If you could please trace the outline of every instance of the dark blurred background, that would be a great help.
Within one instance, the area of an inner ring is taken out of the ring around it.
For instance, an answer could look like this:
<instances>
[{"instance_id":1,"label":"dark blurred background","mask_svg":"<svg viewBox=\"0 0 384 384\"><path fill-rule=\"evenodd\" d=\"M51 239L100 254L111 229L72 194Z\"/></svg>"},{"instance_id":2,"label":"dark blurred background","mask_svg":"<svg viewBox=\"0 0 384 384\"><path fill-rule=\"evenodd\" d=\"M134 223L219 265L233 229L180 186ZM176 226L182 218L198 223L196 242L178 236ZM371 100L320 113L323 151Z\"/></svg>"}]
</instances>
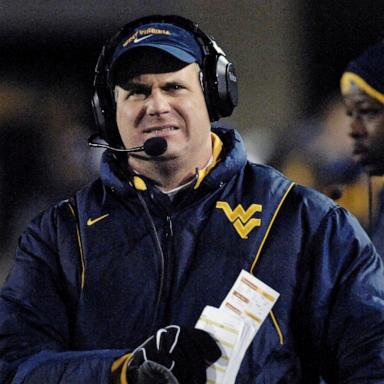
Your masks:
<instances>
[{"instance_id":1,"label":"dark blurred background","mask_svg":"<svg viewBox=\"0 0 384 384\"><path fill-rule=\"evenodd\" d=\"M213 35L235 64L239 79L240 105L224 124L238 128L245 138L250 157L254 160L271 164L283 170L295 168L296 162L290 163L291 168L286 166L287 159L299 159L302 149L305 159L310 152L316 165L333 161L332 150L336 151L345 160L349 153L346 124L338 95L338 84L341 73L349 61L369 45L384 37L384 1L380 0L332 0L264 0L244 1L192 0L187 2L134 0L130 1L36 1L1 0L0 6L0 284L8 271L19 234L32 217L54 202L67 197L82 185L97 176L100 151L88 149L86 141L93 128L92 113L90 106L94 66L104 41L122 25L137 17L157 13L182 15L196 21L205 32ZM338 167L337 171L345 176L350 170ZM323 139L323 131L328 138L336 132L336 136L330 140ZM298 178L306 172L299 168ZM323 154L316 155L319 147Z\"/></svg>"}]
</instances>

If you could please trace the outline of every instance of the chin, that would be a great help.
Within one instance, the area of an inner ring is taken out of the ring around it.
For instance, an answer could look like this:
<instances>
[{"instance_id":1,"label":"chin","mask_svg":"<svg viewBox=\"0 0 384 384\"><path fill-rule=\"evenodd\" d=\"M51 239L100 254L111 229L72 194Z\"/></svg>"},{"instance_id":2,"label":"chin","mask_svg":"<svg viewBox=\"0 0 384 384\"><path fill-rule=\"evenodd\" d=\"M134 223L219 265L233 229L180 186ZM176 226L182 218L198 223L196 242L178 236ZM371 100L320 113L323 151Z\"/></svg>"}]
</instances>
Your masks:
<instances>
[{"instance_id":1,"label":"chin","mask_svg":"<svg viewBox=\"0 0 384 384\"><path fill-rule=\"evenodd\" d=\"M182 156L186 154L186 149L187 149L184 144L179 143L175 143L171 141L167 141L168 147L167 145L167 149L163 156L164 157L177 158Z\"/></svg>"}]
</instances>

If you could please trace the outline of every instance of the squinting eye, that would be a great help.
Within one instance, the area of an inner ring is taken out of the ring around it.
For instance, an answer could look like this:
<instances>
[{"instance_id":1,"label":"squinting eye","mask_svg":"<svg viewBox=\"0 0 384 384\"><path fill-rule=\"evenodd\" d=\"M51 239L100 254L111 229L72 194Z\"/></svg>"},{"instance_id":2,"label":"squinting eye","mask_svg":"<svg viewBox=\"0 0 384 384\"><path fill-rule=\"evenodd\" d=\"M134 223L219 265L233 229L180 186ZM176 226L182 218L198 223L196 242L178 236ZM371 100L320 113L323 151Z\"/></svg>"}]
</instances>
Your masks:
<instances>
[{"instance_id":1,"label":"squinting eye","mask_svg":"<svg viewBox=\"0 0 384 384\"><path fill-rule=\"evenodd\" d=\"M132 90L128 92L127 97L127 98L131 98L138 99L145 98L147 96L147 92L146 92L143 90L135 89L137 90Z\"/></svg>"},{"instance_id":2,"label":"squinting eye","mask_svg":"<svg viewBox=\"0 0 384 384\"><path fill-rule=\"evenodd\" d=\"M175 83L171 84L168 84L165 88L166 91L175 91L180 90L185 88L182 85Z\"/></svg>"},{"instance_id":3,"label":"squinting eye","mask_svg":"<svg viewBox=\"0 0 384 384\"><path fill-rule=\"evenodd\" d=\"M382 109L376 108L364 108L359 110L359 114L363 115L364 116L375 116L382 112Z\"/></svg>"},{"instance_id":4,"label":"squinting eye","mask_svg":"<svg viewBox=\"0 0 384 384\"><path fill-rule=\"evenodd\" d=\"M346 110L346 115L349 117L353 117L355 116L357 118L362 117L369 118L373 118L377 116L382 113L383 113L384 109L382 108L376 108L371 107L373 108L361 108L354 110Z\"/></svg>"}]
</instances>

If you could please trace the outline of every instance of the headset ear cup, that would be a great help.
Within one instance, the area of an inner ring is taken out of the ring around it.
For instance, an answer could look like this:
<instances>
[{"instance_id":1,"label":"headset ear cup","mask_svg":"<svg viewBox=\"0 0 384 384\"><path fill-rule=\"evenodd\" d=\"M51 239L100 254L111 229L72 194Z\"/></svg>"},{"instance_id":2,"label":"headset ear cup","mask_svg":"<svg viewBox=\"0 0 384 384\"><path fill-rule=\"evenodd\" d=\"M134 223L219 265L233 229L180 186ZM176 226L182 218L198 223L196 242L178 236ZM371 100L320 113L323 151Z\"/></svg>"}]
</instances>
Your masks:
<instances>
[{"instance_id":1,"label":"headset ear cup","mask_svg":"<svg viewBox=\"0 0 384 384\"><path fill-rule=\"evenodd\" d=\"M203 64L204 92L207 105L211 121L216 121L223 117L230 116L238 102L238 86L234 66L224 55L220 54L218 55L207 55Z\"/></svg>"},{"instance_id":2,"label":"headset ear cup","mask_svg":"<svg viewBox=\"0 0 384 384\"><path fill-rule=\"evenodd\" d=\"M124 148L117 126L115 118L115 105L114 98L109 89L105 88L100 88L96 87L92 100L92 104L94 117L98 130L99 136L109 144L115 146L119 147Z\"/></svg>"},{"instance_id":3,"label":"headset ear cup","mask_svg":"<svg viewBox=\"0 0 384 384\"><path fill-rule=\"evenodd\" d=\"M232 115L233 110L238 104L238 82L236 73L234 65L232 63L228 63L226 67L226 71L227 91L227 99L230 106L229 116L231 113Z\"/></svg>"},{"instance_id":4,"label":"headset ear cup","mask_svg":"<svg viewBox=\"0 0 384 384\"><path fill-rule=\"evenodd\" d=\"M103 133L105 130L105 120L104 116L100 107L100 102L99 97L97 91L95 91L91 100L93 115L96 126L100 136L101 137L105 140Z\"/></svg>"},{"instance_id":5,"label":"headset ear cup","mask_svg":"<svg viewBox=\"0 0 384 384\"><path fill-rule=\"evenodd\" d=\"M216 68L217 90L217 95L218 101L217 105L219 117L226 117L231 115L234 109L238 102L238 91L237 78L233 64L229 62L225 56L221 55L217 58Z\"/></svg>"},{"instance_id":6,"label":"headset ear cup","mask_svg":"<svg viewBox=\"0 0 384 384\"><path fill-rule=\"evenodd\" d=\"M203 63L201 67L202 79L203 91L207 108L211 122L217 121L220 117L217 113L217 109L215 104L215 94L216 84L211 81L215 75L212 70L214 63L212 63L213 57L211 56L205 56Z\"/></svg>"}]
</instances>

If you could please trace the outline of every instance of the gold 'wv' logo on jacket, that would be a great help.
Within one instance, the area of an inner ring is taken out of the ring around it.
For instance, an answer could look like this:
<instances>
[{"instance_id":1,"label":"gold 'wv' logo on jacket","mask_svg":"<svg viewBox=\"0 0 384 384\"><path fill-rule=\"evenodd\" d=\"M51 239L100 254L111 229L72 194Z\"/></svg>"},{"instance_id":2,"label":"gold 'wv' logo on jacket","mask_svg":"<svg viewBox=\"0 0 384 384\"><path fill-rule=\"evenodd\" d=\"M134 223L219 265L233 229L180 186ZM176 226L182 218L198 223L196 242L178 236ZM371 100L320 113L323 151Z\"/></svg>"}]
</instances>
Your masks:
<instances>
[{"instance_id":1,"label":"gold 'wv' logo on jacket","mask_svg":"<svg viewBox=\"0 0 384 384\"><path fill-rule=\"evenodd\" d=\"M219 201L216 204L216 208L222 209L229 220L233 225L235 229L241 238L246 239L248 238L248 234L256 227L261 227L261 219L251 217L257 212L262 212L262 205L258 204L251 204L247 210L244 210L241 204L238 204L236 208L233 211L227 202Z\"/></svg>"}]
</instances>

